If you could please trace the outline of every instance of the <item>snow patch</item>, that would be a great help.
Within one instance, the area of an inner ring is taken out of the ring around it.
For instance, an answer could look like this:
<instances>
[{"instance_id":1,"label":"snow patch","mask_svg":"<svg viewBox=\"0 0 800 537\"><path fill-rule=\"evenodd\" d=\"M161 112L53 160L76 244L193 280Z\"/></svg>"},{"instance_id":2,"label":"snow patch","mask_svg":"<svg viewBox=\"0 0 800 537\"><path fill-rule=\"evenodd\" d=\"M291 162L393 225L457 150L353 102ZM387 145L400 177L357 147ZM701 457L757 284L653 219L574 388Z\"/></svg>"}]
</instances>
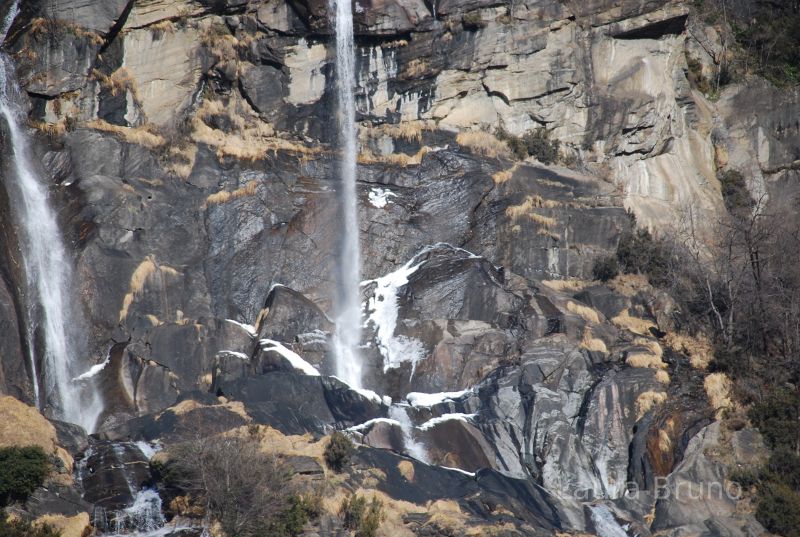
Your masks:
<instances>
[{"instance_id":1,"label":"snow patch","mask_svg":"<svg viewBox=\"0 0 800 537\"><path fill-rule=\"evenodd\" d=\"M368 298L367 305L368 316L366 322L374 325L379 350L384 359L384 373L391 369L398 368L404 362L412 362L412 377L415 370L417 362L422 359L424 352L422 341L403 335L395 335L395 331L398 317L398 290L409 282L408 278L425 262L414 264L417 256L397 270L373 281L376 285L372 298Z\"/></svg>"},{"instance_id":2,"label":"snow patch","mask_svg":"<svg viewBox=\"0 0 800 537\"><path fill-rule=\"evenodd\" d=\"M108 357L101 363L97 364L93 366L87 371L76 377L71 380L74 382L78 382L89 379L95 376L99 373L108 365L110 361L110 357Z\"/></svg>"},{"instance_id":3,"label":"snow patch","mask_svg":"<svg viewBox=\"0 0 800 537\"><path fill-rule=\"evenodd\" d=\"M467 422L468 423L475 418L477 414L453 413L448 413L431 419L419 426L419 429L424 431L432 428L439 424L449 421L455 420Z\"/></svg>"},{"instance_id":4,"label":"snow patch","mask_svg":"<svg viewBox=\"0 0 800 537\"><path fill-rule=\"evenodd\" d=\"M319 371L309 363L302 358L296 353L286 347L282 343L269 339L263 339L259 341L263 351L275 351L287 360L295 369L300 371L309 376L320 376Z\"/></svg>"},{"instance_id":5,"label":"snow patch","mask_svg":"<svg viewBox=\"0 0 800 537\"><path fill-rule=\"evenodd\" d=\"M475 477L476 473L475 472L471 472L458 468L452 467L440 466L440 468L444 469L458 472L471 477Z\"/></svg>"},{"instance_id":6,"label":"snow patch","mask_svg":"<svg viewBox=\"0 0 800 537\"><path fill-rule=\"evenodd\" d=\"M225 321L233 324L240 327L247 332L250 336L255 337L257 336L256 328L252 325L242 323L232 319L225 319Z\"/></svg>"},{"instance_id":7,"label":"snow patch","mask_svg":"<svg viewBox=\"0 0 800 537\"><path fill-rule=\"evenodd\" d=\"M373 401L379 404L384 404L388 406L392 405L392 399L388 396L382 396L371 390L367 389L354 387L342 379L333 375L331 378L334 378L346 385L352 390L358 393L364 397Z\"/></svg>"},{"instance_id":8,"label":"snow patch","mask_svg":"<svg viewBox=\"0 0 800 537\"><path fill-rule=\"evenodd\" d=\"M394 197L398 195L392 192L388 189L378 188L374 188L370 190L368 195L368 199L371 205L377 208L383 208L390 202L389 198Z\"/></svg>"},{"instance_id":9,"label":"snow patch","mask_svg":"<svg viewBox=\"0 0 800 537\"><path fill-rule=\"evenodd\" d=\"M596 530L598 537L628 537L628 533L617 521L607 506L602 505L597 505L589 506L592 521Z\"/></svg>"},{"instance_id":10,"label":"snow patch","mask_svg":"<svg viewBox=\"0 0 800 537\"><path fill-rule=\"evenodd\" d=\"M472 393L472 390L462 390L464 391L452 392L428 393L412 392L406 395L406 400L413 406L431 407L438 404L446 402L450 402L463 397L468 394Z\"/></svg>"},{"instance_id":11,"label":"snow patch","mask_svg":"<svg viewBox=\"0 0 800 537\"><path fill-rule=\"evenodd\" d=\"M249 361L249 356L246 354L241 352L229 350L221 350L216 354L221 355L228 355L236 357L246 361Z\"/></svg>"},{"instance_id":12,"label":"snow patch","mask_svg":"<svg viewBox=\"0 0 800 537\"><path fill-rule=\"evenodd\" d=\"M151 460L154 455L160 451L161 451L161 447L157 445L151 445L150 443L142 441L138 441L134 443L146 458L147 460Z\"/></svg>"},{"instance_id":13,"label":"snow patch","mask_svg":"<svg viewBox=\"0 0 800 537\"><path fill-rule=\"evenodd\" d=\"M394 426L401 427L400 423L396 420L388 418L374 418L362 423L354 426L347 429L347 431L359 432L373 426L378 423L385 423Z\"/></svg>"}]
</instances>

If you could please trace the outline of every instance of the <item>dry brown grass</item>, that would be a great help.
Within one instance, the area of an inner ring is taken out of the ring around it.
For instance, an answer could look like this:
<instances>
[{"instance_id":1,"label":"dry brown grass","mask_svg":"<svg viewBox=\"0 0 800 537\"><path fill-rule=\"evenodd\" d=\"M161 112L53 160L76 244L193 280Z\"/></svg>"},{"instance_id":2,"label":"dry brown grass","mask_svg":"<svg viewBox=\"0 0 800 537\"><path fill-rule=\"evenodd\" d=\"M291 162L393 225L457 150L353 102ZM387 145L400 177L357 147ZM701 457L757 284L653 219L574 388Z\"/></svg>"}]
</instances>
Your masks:
<instances>
[{"instance_id":1,"label":"dry brown grass","mask_svg":"<svg viewBox=\"0 0 800 537\"><path fill-rule=\"evenodd\" d=\"M632 367L639 368L666 369L667 364L662 361L663 351L660 345L656 341L643 338L636 338L633 343L634 345L645 348L645 351L633 351L629 352L626 358L626 363Z\"/></svg>"},{"instance_id":2,"label":"dry brown grass","mask_svg":"<svg viewBox=\"0 0 800 537\"><path fill-rule=\"evenodd\" d=\"M244 104L233 100L227 107L219 101L206 99L197 111L192 123L193 131L191 136L193 141L216 148L218 158L232 157L241 160L254 162L267 157L270 152L284 151L306 156L320 153L320 149L307 146L277 136L272 126L251 113L247 113ZM204 120L223 113L235 129L230 133L209 127Z\"/></svg>"},{"instance_id":3,"label":"dry brown grass","mask_svg":"<svg viewBox=\"0 0 800 537\"><path fill-rule=\"evenodd\" d=\"M644 275L636 274L621 274L606 283L609 288L618 293L631 297L640 292L652 290L652 287Z\"/></svg>"},{"instance_id":4,"label":"dry brown grass","mask_svg":"<svg viewBox=\"0 0 800 537\"><path fill-rule=\"evenodd\" d=\"M383 124L376 127L366 129L363 133L370 137L383 136L388 136L396 140L403 140L408 141L421 142L424 131L430 131L435 129L435 122L424 120L414 120L412 121L404 121L397 124Z\"/></svg>"},{"instance_id":5,"label":"dry brown grass","mask_svg":"<svg viewBox=\"0 0 800 537\"><path fill-rule=\"evenodd\" d=\"M152 278L157 277L162 278L162 286L164 282L163 279L167 276L177 277L181 274L174 268L164 265L158 265L153 257L148 255L136 268L131 276L129 286L129 292L125 295L119 317L119 322L123 322L127 317L129 309L137 297L141 295L145 287Z\"/></svg>"},{"instance_id":6,"label":"dry brown grass","mask_svg":"<svg viewBox=\"0 0 800 537\"><path fill-rule=\"evenodd\" d=\"M689 357L691 365L696 369L705 370L713 358L713 347L708 339L704 336L696 337L678 333L668 333L665 339L666 344L676 352L685 354Z\"/></svg>"},{"instance_id":7,"label":"dry brown grass","mask_svg":"<svg viewBox=\"0 0 800 537\"><path fill-rule=\"evenodd\" d=\"M404 71L405 76L411 78L418 77L426 72L428 68L428 64L424 59L420 58L415 58L408 63Z\"/></svg>"},{"instance_id":8,"label":"dry brown grass","mask_svg":"<svg viewBox=\"0 0 800 537\"><path fill-rule=\"evenodd\" d=\"M153 24L148 27L153 33L156 39L158 39L165 34L173 34L175 31L175 25L172 20L164 19L164 20L157 22Z\"/></svg>"},{"instance_id":9,"label":"dry brown grass","mask_svg":"<svg viewBox=\"0 0 800 537\"><path fill-rule=\"evenodd\" d=\"M605 342L601 339L593 337L590 329L586 327L583 332L581 343L581 348L591 351L596 352L601 352L607 355L608 351Z\"/></svg>"},{"instance_id":10,"label":"dry brown grass","mask_svg":"<svg viewBox=\"0 0 800 537\"><path fill-rule=\"evenodd\" d=\"M90 534L91 529L89 512L82 512L70 517L62 515L50 514L46 514L36 519L33 523L34 526L49 525L57 529L62 537L83 537Z\"/></svg>"},{"instance_id":11,"label":"dry brown grass","mask_svg":"<svg viewBox=\"0 0 800 537\"><path fill-rule=\"evenodd\" d=\"M398 463L398 470L403 477L409 482L413 482L415 478L415 472L413 463L407 460L403 460Z\"/></svg>"},{"instance_id":12,"label":"dry brown grass","mask_svg":"<svg viewBox=\"0 0 800 537\"><path fill-rule=\"evenodd\" d=\"M667 398L667 394L663 392L648 391L642 393L637 397L636 404L637 420L642 418L646 413L656 406L663 404Z\"/></svg>"},{"instance_id":13,"label":"dry brown grass","mask_svg":"<svg viewBox=\"0 0 800 537\"><path fill-rule=\"evenodd\" d=\"M154 127L150 125L135 127L125 127L108 123L104 120L96 119L86 122L85 126L94 129L115 134L126 142L154 149L162 146L166 143L164 138L160 135L154 132Z\"/></svg>"},{"instance_id":14,"label":"dry brown grass","mask_svg":"<svg viewBox=\"0 0 800 537\"><path fill-rule=\"evenodd\" d=\"M663 384L668 385L671 381L670 376L668 372L664 370L658 370L656 373L656 381Z\"/></svg>"},{"instance_id":15,"label":"dry brown grass","mask_svg":"<svg viewBox=\"0 0 800 537\"><path fill-rule=\"evenodd\" d=\"M235 190L231 191L221 191L212 194L207 197L204 206L205 207L212 205L224 204L234 200L255 195L259 184L258 181L254 180Z\"/></svg>"},{"instance_id":16,"label":"dry brown grass","mask_svg":"<svg viewBox=\"0 0 800 537\"><path fill-rule=\"evenodd\" d=\"M555 206L538 196L527 195L521 204L508 206L505 211L506 215L513 223L524 217L535 223L543 229L549 229L557 226L557 219L542 215L533 210L537 208L551 208Z\"/></svg>"},{"instance_id":17,"label":"dry brown grass","mask_svg":"<svg viewBox=\"0 0 800 537\"><path fill-rule=\"evenodd\" d=\"M63 135L67 130L67 122L65 118L63 118L54 123L51 123L43 121L31 121L29 126L51 137L57 137Z\"/></svg>"},{"instance_id":18,"label":"dry brown grass","mask_svg":"<svg viewBox=\"0 0 800 537\"><path fill-rule=\"evenodd\" d=\"M456 141L458 145L467 149L472 153L492 158L503 157L510 157L510 152L506 143L500 140L492 134L484 131L467 131L457 134Z\"/></svg>"},{"instance_id":19,"label":"dry brown grass","mask_svg":"<svg viewBox=\"0 0 800 537\"><path fill-rule=\"evenodd\" d=\"M545 286L555 291L566 292L578 292L593 284L590 280L572 279L565 279L563 280L542 280L541 283Z\"/></svg>"},{"instance_id":20,"label":"dry brown grass","mask_svg":"<svg viewBox=\"0 0 800 537\"><path fill-rule=\"evenodd\" d=\"M712 373L707 376L704 381L704 388L712 407L717 410L719 415L721 411L732 406L732 401L730 395L732 383L725 373Z\"/></svg>"},{"instance_id":21,"label":"dry brown grass","mask_svg":"<svg viewBox=\"0 0 800 537\"><path fill-rule=\"evenodd\" d=\"M576 314L583 318L586 322L590 323L599 324L601 321L600 317L597 311L588 306L571 301L567 301L566 308L569 312Z\"/></svg>"},{"instance_id":22,"label":"dry brown grass","mask_svg":"<svg viewBox=\"0 0 800 537\"><path fill-rule=\"evenodd\" d=\"M628 330L633 333L639 335L650 335L650 329L657 326L651 321L631 316L626 308L615 317L611 319L612 323L616 326L623 329Z\"/></svg>"},{"instance_id":23,"label":"dry brown grass","mask_svg":"<svg viewBox=\"0 0 800 537\"><path fill-rule=\"evenodd\" d=\"M120 67L110 75L107 76L97 70L92 70L92 77L100 83L101 87L108 90L112 96L116 96L128 91L138 100L139 96L138 87L135 79L126 68Z\"/></svg>"},{"instance_id":24,"label":"dry brown grass","mask_svg":"<svg viewBox=\"0 0 800 537\"><path fill-rule=\"evenodd\" d=\"M502 184L510 180L514 173L519 167L519 162L515 162L510 168L496 172L491 176L495 184Z\"/></svg>"},{"instance_id":25,"label":"dry brown grass","mask_svg":"<svg viewBox=\"0 0 800 537\"><path fill-rule=\"evenodd\" d=\"M369 150L362 151L358 156L358 163L363 165L382 164L387 164L395 166L403 167L419 165L422 159L430 150L429 146L424 146L413 155L408 155L404 153L395 153L381 156L375 155Z\"/></svg>"}]
</instances>

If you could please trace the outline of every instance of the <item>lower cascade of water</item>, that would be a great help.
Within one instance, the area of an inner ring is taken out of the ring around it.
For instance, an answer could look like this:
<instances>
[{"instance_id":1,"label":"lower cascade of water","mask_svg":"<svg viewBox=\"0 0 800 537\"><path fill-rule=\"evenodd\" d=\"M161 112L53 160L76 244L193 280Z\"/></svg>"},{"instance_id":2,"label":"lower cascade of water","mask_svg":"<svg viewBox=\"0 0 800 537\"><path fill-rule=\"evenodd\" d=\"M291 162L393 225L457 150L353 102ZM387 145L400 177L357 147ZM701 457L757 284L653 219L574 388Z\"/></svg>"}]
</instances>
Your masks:
<instances>
[{"instance_id":1,"label":"lower cascade of water","mask_svg":"<svg viewBox=\"0 0 800 537\"><path fill-rule=\"evenodd\" d=\"M162 509L162 500L157 489L153 486L149 468L149 459L156 452L150 444L123 442L98 442L87 450L76 467L78 481L83 489L84 499L94 504L91 523L101 535L132 535L153 537L172 533L185 528L167 525Z\"/></svg>"},{"instance_id":2,"label":"lower cascade of water","mask_svg":"<svg viewBox=\"0 0 800 537\"><path fill-rule=\"evenodd\" d=\"M389 408L389 417L399 423L403 438L404 449L409 456L422 462L429 463L429 459L426 447L423 443L416 440L415 435L415 428L411 420L406 406L398 405L394 405Z\"/></svg>"}]
</instances>

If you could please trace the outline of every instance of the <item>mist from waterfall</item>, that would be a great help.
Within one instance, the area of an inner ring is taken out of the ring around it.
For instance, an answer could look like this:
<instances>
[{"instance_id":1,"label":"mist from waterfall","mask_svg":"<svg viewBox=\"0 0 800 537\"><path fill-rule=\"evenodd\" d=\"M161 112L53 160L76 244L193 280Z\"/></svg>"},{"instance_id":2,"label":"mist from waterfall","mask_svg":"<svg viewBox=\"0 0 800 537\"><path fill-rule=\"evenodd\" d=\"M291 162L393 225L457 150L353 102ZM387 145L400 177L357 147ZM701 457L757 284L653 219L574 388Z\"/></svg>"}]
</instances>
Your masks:
<instances>
[{"instance_id":1,"label":"mist from waterfall","mask_svg":"<svg viewBox=\"0 0 800 537\"><path fill-rule=\"evenodd\" d=\"M4 53L0 53L0 114L7 126L12 157L8 176L3 178L9 197L12 215L17 229L27 282L25 301L28 350L37 407L51 406L56 418L83 426L89 432L93 432L102 407L94 388L94 381L72 381L84 366L76 333L80 325L69 291L73 283L70 259L63 244L55 214L48 199L48 191L39 176L29 143L22 129L26 116L22 103L23 95L15 80L14 66ZM6 16L0 29L0 46L18 9L16 1ZM41 357L44 393L40 393L38 383L37 356Z\"/></svg>"},{"instance_id":2,"label":"mist from waterfall","mask_svg":"<svg viewBox=\"0 0 800 537\"><path fill-rule=\"evenodd\" d=\"M336 88L341 149L340 180L340 194L343 224L338 263L338 283L336 307L336 332L334 338L337 376L352 386L360 389L362 381L362 365L359 349L361 337L360 262L360 252L356 185L357 169L356 118L354 93L355 83L355 51L351 2L347 0L329 0L330 11L335 14L334 21L336 41Z\"/></svg>"}]
</instances>

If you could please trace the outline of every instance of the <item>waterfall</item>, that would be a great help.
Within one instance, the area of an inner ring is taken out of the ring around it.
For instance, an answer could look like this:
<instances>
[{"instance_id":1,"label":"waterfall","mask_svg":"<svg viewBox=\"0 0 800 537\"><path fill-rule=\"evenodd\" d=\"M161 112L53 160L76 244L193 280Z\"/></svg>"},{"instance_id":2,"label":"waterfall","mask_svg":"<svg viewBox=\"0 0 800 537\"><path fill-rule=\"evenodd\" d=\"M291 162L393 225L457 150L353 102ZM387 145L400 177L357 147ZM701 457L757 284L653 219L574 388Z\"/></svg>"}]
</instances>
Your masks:
<instances>
[{"instance_id":1,"label":"waterfall","mask_svg":"<svg viewBox=\"0 0 800 537\"><path fill-rule=\"evenodd\" d=\"M29 356L37 407L52 406L54 417L83 426L88 432L92 432L102 408L93 387L93 382L72 382L81 365L75 332L79 325L77 314L73 309L69 290L73 283L70 259L61 238L55 214L49 203L47 189L39 178L26 135L21 128L26 116L22 102L22 92L16 84L13 63L0 52L0 114L7 124L11 153L10 177L4 178L20 243L27 282L25 301L27 305L26 317ZM4 20L0 35L4 38L17 11L16 1ZM44 390L42 394L38 385L37 356L41 356L43 366Z\"/></svg>"},{"instance_id":2,"label":"waterfall","mask_svg":"<svg viewBox=\"0 0 800 537\"><path fill-rule=\"evenodd\" d=\"M356 161L357 153L355 100L354 96L355 80L355 53L351 4L350 0L329 0L330 9L335 15L336 55L336 90L339 113L339 126L342 149L340 171L340 192L343 223L341 244L339 254L339 274L336 316L336 331L334 342L337 376L355 388L361 388L362 366L359 351L361 336L360 263L360 253L356 183Z\"/></svg>"},{"instance_id":3,"label":"waterfall","mask_svg":"<svg viewBox=\"0 0 800 537\"><path fill-rule=\"evenodd\" d=\"M425 463L429 463L427 451L425 445L414 438L414 427L408 414L407 406L401 405L392 405L389 410L389 417L397 421L400 425L403 437L404 448L407 454L411 457Z\"/></svg>"}]
</instances>

